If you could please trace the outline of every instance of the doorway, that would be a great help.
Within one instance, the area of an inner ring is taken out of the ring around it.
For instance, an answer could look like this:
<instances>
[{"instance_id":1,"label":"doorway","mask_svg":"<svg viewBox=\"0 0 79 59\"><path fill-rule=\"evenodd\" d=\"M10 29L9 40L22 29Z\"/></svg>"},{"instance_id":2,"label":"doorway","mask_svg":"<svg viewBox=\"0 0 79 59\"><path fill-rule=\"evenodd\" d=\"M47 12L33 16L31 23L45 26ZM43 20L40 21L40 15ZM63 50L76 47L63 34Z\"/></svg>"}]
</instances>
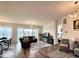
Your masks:
<instances>
[{"instance_id":1,"label":"doorway","mask_svg":"<svg viewBox=\"0 0 79 59\"><path fill-rule=\"evenodd\" d=\"M61 42L62 38L62 24L59 24L57 27L57 35L58 43Z\"/></svg>"}]
</instances>

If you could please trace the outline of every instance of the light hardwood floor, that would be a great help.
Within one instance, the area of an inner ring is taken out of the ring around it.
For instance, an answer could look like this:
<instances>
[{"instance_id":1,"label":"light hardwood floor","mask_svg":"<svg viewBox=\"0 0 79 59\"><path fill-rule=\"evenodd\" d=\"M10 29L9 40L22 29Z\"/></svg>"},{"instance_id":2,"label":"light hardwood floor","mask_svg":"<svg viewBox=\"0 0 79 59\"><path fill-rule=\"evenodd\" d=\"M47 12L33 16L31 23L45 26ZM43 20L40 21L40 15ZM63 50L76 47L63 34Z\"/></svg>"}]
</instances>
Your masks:
<instances>
[{"instance_id":1,"label":"light hardwood floor","mask_svg":"<svg viewBox=\"0 0 79 59\"><path fill-rule=\"evenodd\" d=\"M53 45L50 47L46 47L38 50L26 49L27 50L22 49L20 44L12 44L12 45L9 49L9 50L4 51L2 55L0 55L1 58L49 58L46 54L50 52L55 49L57 48Z\"/></svg>"},{"instance_id":2,"label":"light hardwood floor","mask_svg":"<svg viewBox=\"0 0 79 59\"><path fill-rule=\"evenodd\" d=\"M27 50L22 49L20 44L12 44L12 46L8 49L10 50L4 51L2 55L0 55L1 58L49 58L49 56L47 56L47 54L58 49L58 45L54 46L53 44L52 46L43 48L38 50L26 49Z\"/></svg>"}]
</instances>

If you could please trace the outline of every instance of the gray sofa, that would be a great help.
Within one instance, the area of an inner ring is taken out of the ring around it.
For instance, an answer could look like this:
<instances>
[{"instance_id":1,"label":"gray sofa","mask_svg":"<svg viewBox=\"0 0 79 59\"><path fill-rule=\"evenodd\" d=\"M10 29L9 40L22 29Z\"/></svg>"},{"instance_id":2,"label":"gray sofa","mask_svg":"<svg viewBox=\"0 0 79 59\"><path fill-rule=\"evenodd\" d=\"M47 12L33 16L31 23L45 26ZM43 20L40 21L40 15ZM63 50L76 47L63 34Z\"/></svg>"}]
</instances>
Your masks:
<instances>
[{"instance_id":1,"label":"gray sofa","mask_svg":"<svg viewBox=\"0 0 79 59\"><path fill-rule=\"evenodd\" d=\"M25 36L27 37L22 37L19 39L21 43L21 47L24 49L26 49L30 48L30 44L36 42L37 42L37 38L34 37L36 36Z\"/></svg>"}]
</instances>

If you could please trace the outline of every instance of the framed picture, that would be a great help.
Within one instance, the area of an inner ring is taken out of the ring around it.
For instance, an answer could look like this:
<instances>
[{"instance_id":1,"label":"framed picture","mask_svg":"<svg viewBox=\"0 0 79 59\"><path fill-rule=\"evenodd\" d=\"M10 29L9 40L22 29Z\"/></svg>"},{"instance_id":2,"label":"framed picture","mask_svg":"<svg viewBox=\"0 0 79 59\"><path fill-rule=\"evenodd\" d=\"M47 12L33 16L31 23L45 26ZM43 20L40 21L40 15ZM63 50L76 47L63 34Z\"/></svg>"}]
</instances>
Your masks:
<instances>
[{"instance_id":1,"label":"framed picture","mask_svg":"<svg viewBox=\"0 0 79 59\"><path fill-rule=\"evenodd\" d=\"M75 20L74 19L73 26L74 24L74 29L78 30L79 28L79 19Z\"/></svg>"},{"instance_id":2,"label":"framed picture","mask_svg":"<svg viewBox=\"0 0 79 59\"><path fill-rule=\"evenodd\" d=\"M67 19L65 17L63 20L63 24L66 24L67 23Z\"/></svg>"}]
</instances>

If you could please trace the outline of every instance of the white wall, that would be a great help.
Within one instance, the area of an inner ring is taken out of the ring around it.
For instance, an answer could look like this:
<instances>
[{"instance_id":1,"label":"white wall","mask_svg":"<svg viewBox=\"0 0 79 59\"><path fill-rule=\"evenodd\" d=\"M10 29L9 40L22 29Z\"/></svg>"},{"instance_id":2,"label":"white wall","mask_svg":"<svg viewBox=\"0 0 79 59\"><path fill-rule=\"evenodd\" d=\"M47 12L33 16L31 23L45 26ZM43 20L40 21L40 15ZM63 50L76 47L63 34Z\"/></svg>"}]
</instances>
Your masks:
<instances>
[{"instance_id":1,"label":"white wall","mask_svg":"<svg viewBox=\"0 0 79 59\"><path fill-rule=\"evenodd\" d=\"M56 37L57 33L55 32L57 32L56 25L56 20L53 20L52 22L48 24L43 27L43 34L45 32L49 32L54 38L54 44L57 44L57 38Z\"/></svg>"},{"instance_id":2,"label":"white wall","mask_svg":"<svg viewBox=\"0 0 79 59\"><path fill-rule=\"evenodd\" d=\"M73 21L77 19L79 19L79 13L78 15L75 19L74 15L73 13L73 16L66 16L67 20L67 23L65 24L63 24L63 36L61 37L70 39L70 49L73 50L73 42L77 36L78 39L79 37L79 30L74 30L73 27ZM66 34L66 32L67 32L67 33Z\"/></svg>"}]
</instances>

